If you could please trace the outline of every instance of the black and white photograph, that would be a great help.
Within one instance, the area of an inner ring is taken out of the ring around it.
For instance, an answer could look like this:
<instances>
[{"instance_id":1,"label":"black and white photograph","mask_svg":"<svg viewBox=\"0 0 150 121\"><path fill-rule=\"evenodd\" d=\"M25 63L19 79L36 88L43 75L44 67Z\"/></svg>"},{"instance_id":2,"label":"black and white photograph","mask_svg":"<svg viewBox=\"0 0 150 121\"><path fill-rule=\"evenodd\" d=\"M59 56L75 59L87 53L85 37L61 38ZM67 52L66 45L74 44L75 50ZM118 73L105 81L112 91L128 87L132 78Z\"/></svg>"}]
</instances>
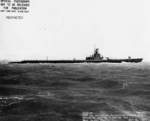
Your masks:
<instances>
[{"instance_id":1,"label":"black and white photograph","mask_svg":"<svg viewBox=\"0 0 150 121\"><path fill-rule=\"evenodd\" d=\"M150 121L150 34L150 0L0 0L0 121Z\"/></svg>"}]
</instances>

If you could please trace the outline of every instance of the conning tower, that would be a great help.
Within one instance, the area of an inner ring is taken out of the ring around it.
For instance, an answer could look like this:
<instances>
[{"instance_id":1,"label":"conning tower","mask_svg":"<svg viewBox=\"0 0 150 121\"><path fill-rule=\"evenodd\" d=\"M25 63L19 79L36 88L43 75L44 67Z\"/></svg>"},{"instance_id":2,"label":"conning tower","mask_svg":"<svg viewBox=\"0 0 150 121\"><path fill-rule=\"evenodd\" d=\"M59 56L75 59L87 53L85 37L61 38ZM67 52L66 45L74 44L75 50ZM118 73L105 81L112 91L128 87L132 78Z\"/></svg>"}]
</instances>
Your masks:
<instances>
[{"instance_id":1,"label":"conning tower","mask_svg":"<svg viewBox=\"0 0 150 121\"><path fill-rule=\"evenodd\" d=\"M94 51L94 54L90 55L92 56L86 57L86 60L91 61L96 61L103 60L103 56L99 53L99 49L97 47Z\"/></svg>"}]
</instances>

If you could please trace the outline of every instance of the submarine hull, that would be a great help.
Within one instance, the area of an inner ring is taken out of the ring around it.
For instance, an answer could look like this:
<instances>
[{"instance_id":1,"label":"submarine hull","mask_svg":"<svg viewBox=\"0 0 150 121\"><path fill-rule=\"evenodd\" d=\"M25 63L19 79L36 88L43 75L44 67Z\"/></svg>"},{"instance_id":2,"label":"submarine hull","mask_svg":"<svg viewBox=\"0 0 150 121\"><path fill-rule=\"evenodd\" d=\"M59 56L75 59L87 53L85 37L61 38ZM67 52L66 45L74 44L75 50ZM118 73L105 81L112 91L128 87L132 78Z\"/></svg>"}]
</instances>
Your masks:
<instances>
[{"instance_id":1,"label":"submarine hull","mask_svg":"<svg viewBox=\"0 0 150 121\"><path fill-rule=\"evenodd\" d=\"M22 64L27 63L119 63L126 62L137 63L142 62L143 59L141 58L138 58L134 59L115 59L101 60L26 60L22 61L10 62L11 63L18 63Z\"/></svg>"},{"instance_id":2,"label":"submarine hull","mask_svg":"<svg viewBox=\"0 0 150 121\"><path fill-rule=\"evenodd\" d=\"M131 59L123 59L122 62L126 62L137 63L142 62L143 59L141 58L135 58Z\"/></svg>"}]
</instances>

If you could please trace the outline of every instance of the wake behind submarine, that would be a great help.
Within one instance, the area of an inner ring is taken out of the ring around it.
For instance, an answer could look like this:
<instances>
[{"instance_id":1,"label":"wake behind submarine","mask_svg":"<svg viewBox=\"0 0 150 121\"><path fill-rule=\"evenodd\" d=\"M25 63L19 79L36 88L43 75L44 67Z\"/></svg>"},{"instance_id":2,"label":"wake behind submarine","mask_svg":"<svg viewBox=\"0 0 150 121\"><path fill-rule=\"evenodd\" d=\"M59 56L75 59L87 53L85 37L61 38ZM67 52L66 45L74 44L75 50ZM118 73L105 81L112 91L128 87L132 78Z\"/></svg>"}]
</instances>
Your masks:
<instances>
[{"instance_id":1,"label":"wake behind submarine","mask_svg":"<svg viewBox=\"0 0 150 121\"><path fill-rule=\"evenodd\" d=\"M133 58L129 57L126 59L111 59L107 57L106 58L102 56L99 52L99 49L97 48L95 49L93 54L85 58L85 60L78 60L74 59L72 60L25 60L21 61L11 62L9 63L23 63L21 64L26 63L120 63L124 62L137 63L142 62L143 58Z\"/></svg>"}]
</instances>

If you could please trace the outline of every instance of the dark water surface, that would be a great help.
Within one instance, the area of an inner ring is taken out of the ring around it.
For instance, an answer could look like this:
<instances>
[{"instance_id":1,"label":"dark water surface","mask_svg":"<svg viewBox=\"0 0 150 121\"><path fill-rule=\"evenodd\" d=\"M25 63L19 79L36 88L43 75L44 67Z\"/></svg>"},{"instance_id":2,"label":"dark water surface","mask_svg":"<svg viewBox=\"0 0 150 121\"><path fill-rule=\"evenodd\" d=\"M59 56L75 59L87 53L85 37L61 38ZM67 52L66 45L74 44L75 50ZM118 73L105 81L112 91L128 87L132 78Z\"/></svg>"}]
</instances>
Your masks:
<instances>
[{"instance_id":1,"label":"dark water surface","mask_svg":"<svg viewBox=\"0 0 150 121\"><path fill-rule=\"evenodd\" d=\"M20 65L14 64L10 64L0 65L0 121L82 121L82 112L99 112L105 114L125 114L126 112L130 112L130 114L137 112L150 112L150 64L146 63L134 64L129 64L125 63L123 64L24 64Z\"/></svg>"}]
</instances>

